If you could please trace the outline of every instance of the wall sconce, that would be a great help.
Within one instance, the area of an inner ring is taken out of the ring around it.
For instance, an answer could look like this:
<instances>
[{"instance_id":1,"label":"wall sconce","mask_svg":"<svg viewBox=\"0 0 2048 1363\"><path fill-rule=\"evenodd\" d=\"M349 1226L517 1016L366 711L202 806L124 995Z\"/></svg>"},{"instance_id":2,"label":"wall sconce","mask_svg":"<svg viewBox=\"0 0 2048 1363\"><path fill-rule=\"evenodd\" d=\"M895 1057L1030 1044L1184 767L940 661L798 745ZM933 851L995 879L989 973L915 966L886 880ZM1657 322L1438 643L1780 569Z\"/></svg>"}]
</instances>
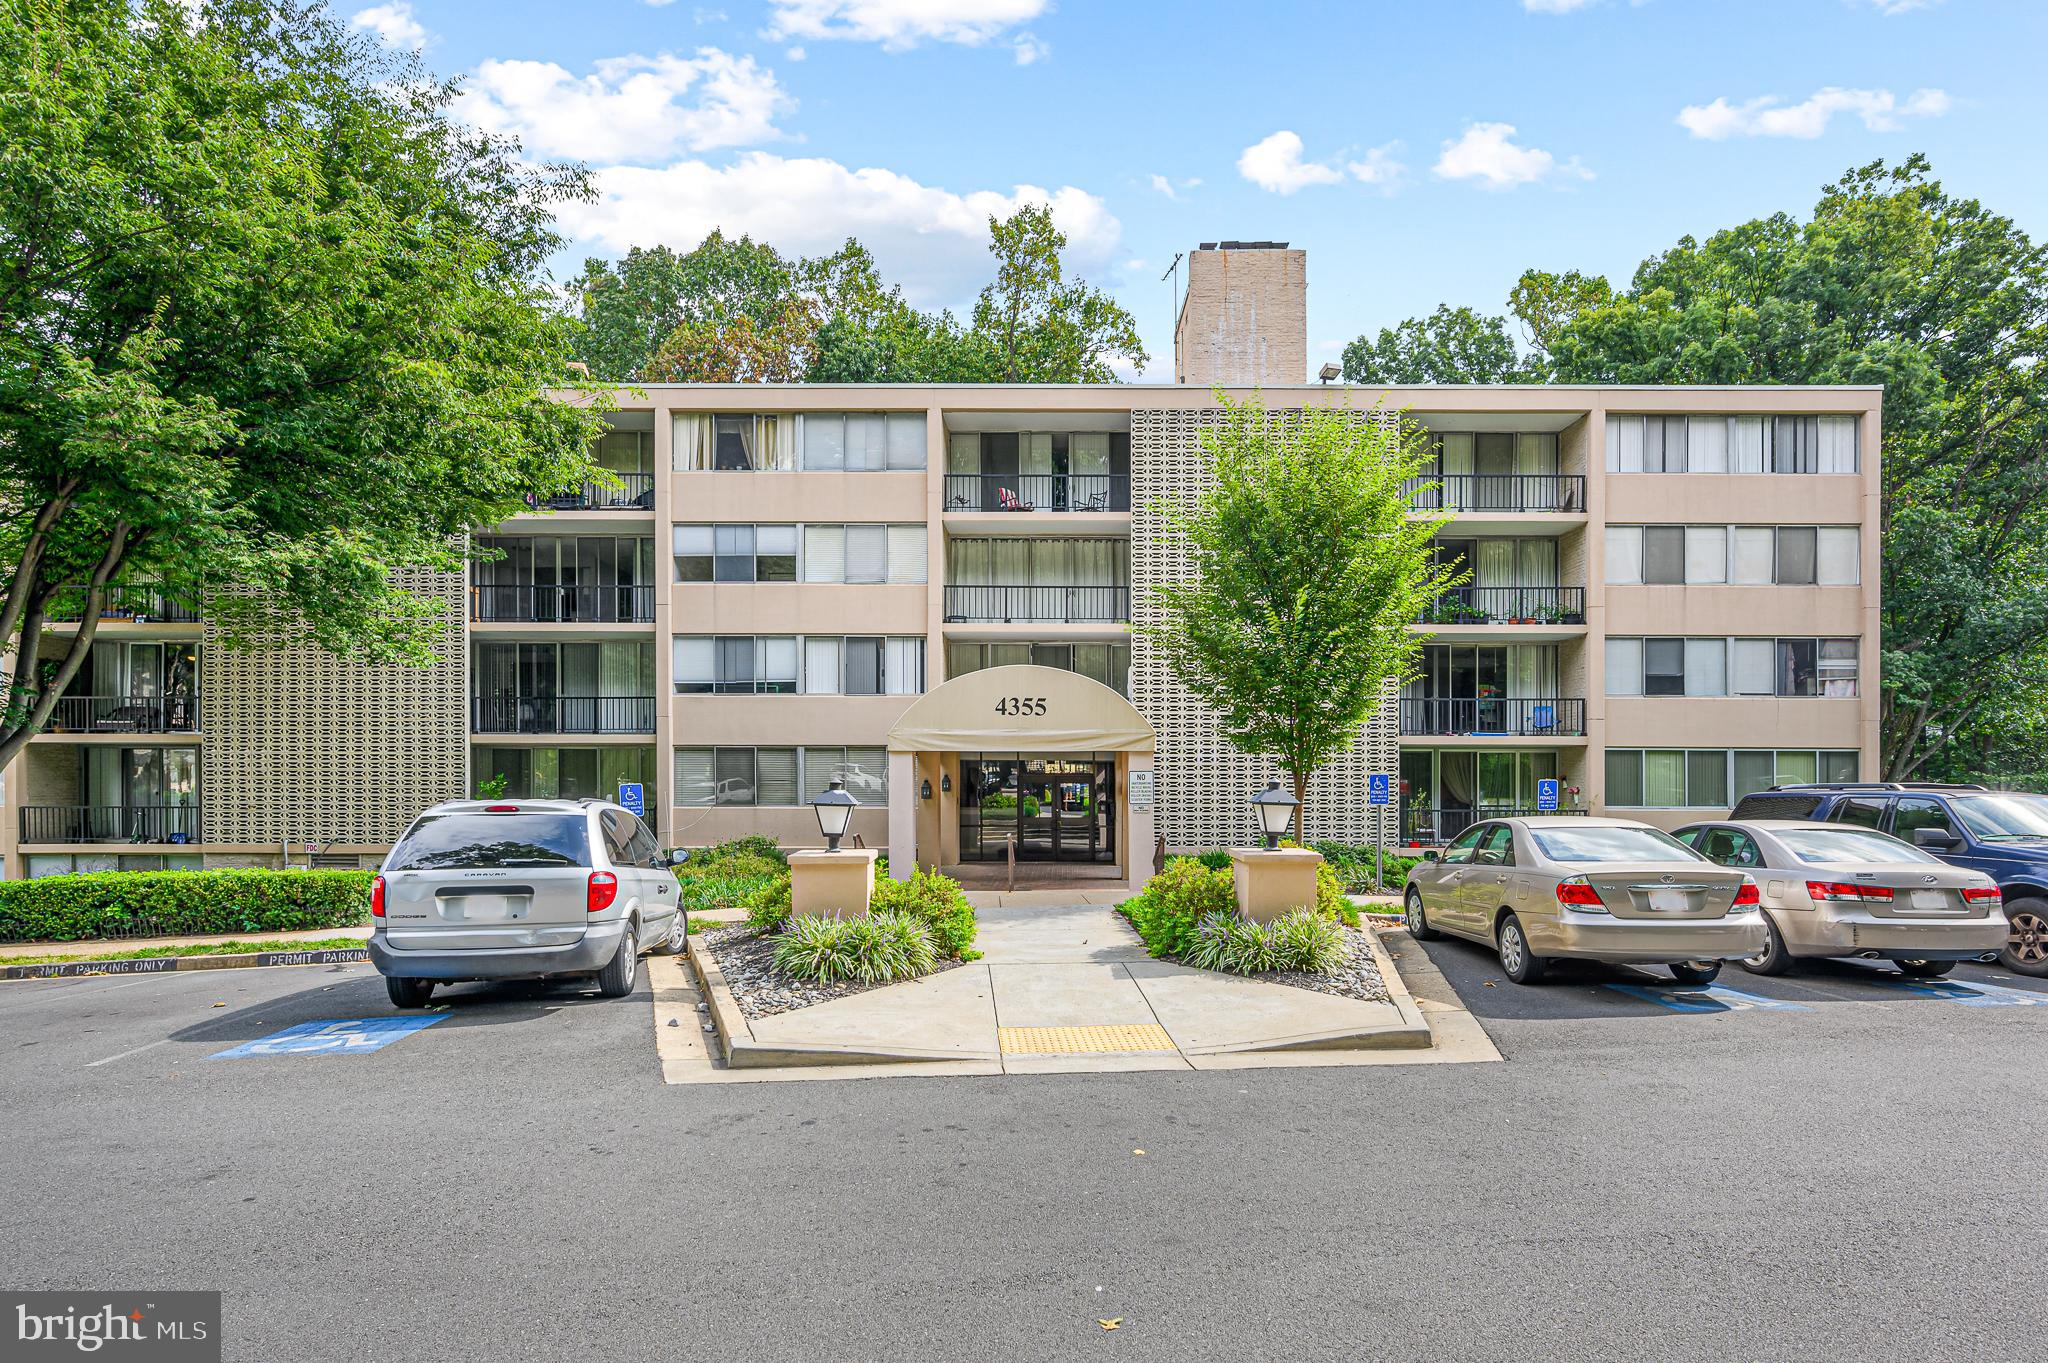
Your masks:
<instances>
[{"instance_id":1,"label":"wall sconce","mask_svg":"<svg viewBox=\"0 0 2048 1363\"><path fill-rule=\"evenodd\" d=\"M953 784L949 773L942 773L941 786L942 793L947 794L952 794Z\"/></svg>"},{"instance_id":2,"label":"wall sconce","mask_svg":"<svg viewBox=\"0 0 2048 1363\"><path fill-rule=\"evenodd\" d=\"M932 783L927 779L921 783L921 800L929 802L932 799L933 793Z\"/></svg>"}]
</instances>

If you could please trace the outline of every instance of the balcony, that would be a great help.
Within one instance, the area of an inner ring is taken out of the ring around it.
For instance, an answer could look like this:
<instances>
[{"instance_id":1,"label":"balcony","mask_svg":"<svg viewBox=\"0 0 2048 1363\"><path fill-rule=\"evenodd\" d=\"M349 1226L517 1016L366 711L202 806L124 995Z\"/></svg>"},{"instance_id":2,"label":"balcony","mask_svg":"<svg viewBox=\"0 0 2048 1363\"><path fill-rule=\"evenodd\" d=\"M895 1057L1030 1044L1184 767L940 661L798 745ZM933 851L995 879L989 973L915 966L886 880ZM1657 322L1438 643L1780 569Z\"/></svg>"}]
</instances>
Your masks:
<instances>
[{"instance_id":1,"label":"balcony","mask_svg":"<svg viewBox=\"0 0 2048 1363\"><path fill-rule=\"evenodd\" d=\"M615 585L589 586L479 585L472 587L472 620L483 623L648 623L654 620L655 590L652 586Z\"/></svg>"},{"instance_id":2,"label":"balcony","mask_svg":"<svg viewBox=\"0 0 2048 1363\"><path fill-rule=\"evenodd\" d=\"M1427 698L1403 697L1399 702L1400 732L1403 736L1544 737L1583 737L1585 732L1585 701L1581 698Z\"/></svg>"},{"instance_id":3,"label":"balcony","mask_svg":"<svg viewBox=\"0 0 2048 1363\"><path fill-rule=\"evenodd\" d=\"M473 732L480 734L647 734L655 731L655 698L651 696L625 697L514 697L476 698L473 704Z\"/></svg>"},{"instance_id":4,"label":"balcony","mask_svg":"<svg viewBox=\"0 0 2048 1363\"><path fill-rule=\"evenodd\" d=\"M528 498L528 503L538 509L557 511L613 510L626 511L651 511L654 499L654 475L650 473L615 473L620 486L615 488L589 483L547 499Z\"/></svg>"},{"instance_id":5,"label":"balcony","mask_svg":"<svg viewBox=\"0 0 2048 1363\"><path fill-rule=\"evenodd\" d=\"M23 806L20 811L20 841L25 844L122 843L129 844L187 844L199 841L200 811L196 805L166 805Z\"/></svg>"},{"instance_id":6,"label":"balcony","mask_svg":"<svg viewBox=\"0 0 2048 1363\"><path fill-rule=\"evenodd\" d=\"M191 733L197 728L197 699L186 696L65 696L58 700L45 731L51 733Z\"/></svg>"},{"instance_id":7,"label":"balcony","mask_svg":"<svg viewBox=\"0 0 2048 1363\"><path fill-rule=\"evenodd\" d=\"M1411 479L1403 490L1416 511L1448 510L1461 513L1583 513L1586 509L1586 479L1581 475L1539 474L1455 474Z\"/></svg>"},{"instance_id":8,"label":"balcony","mask_svg":"<svg viewBox=\"0 0 2048 1363\"><path fill-rule=\"evenodd\" d=\"M201 619L199 609L168 598L154 587L143 585L109 587L98 617L103 621L121 621L190 624ZM46 615L48 621L56 623L80 622L88 587L78 584L59 587L50 602Z\"/></svg>"},{"instance_id":9,"label":"balcony","mask_svg":"<svg viewBox=\"0 0 2048 1363\"><path fill-rule=\"evenodd\" d=\"M1584 816L1588 812L1583 808L1566 808L1544 811L1531 807L1500 805L1482 805L1476 808L1469 806L1403 808L1401 812L1400 836L1402 841L1411 845L1436 846L1450 842L1475 824L1490 819L1519 817Z\"/></svg>"},{"instance_id":10,"label":"balcony","mask_svg":"<svg viewBox=\"0 0 2048 1363\"><path fill-rule=\"evenodd\" d=\"M1130 619L1130 589L1126 586L1064 586L988 585L980 586L948 586L945 590L945 620L949 623L1125 623Z\"/></svg>"},{"instance_id":11,"label":"balcony","mask_svg":"<svg viewBox=\"0 0 2048 1363\"><path fill-rule=\"evenodd\" d=\"M1129 474L948 474L945 479L945 511L949 513L982 512L1129 512L1130 482Z\"/></svg>"},{"instance_id":12,"label":"balcony","mask_svg":"<svg viewBox=\"0 0 2048 1363\"><path fill-rule=\"evenodd\" d=\"M1448 625L1469 624L1584 625L1584 589L1575 587L1460 587L1448 592L1421 613L1417 623Z\"/></svg>"}]
</instances>

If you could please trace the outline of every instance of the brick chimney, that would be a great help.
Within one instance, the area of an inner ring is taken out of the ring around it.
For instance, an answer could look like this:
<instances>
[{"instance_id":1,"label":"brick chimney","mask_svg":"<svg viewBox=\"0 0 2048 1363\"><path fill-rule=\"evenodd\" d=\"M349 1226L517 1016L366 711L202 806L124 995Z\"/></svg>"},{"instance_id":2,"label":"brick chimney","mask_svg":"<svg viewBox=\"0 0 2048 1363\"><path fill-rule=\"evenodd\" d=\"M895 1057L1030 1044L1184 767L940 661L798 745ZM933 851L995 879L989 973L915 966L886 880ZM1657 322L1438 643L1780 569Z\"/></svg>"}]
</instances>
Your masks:
<instances>
[{"instance_id":1,"label":"brick chimney","mask_svg":"<svg viewBox=\"0 0 2048 1363\"><path fill-rule=\"evenodd\" d=\"M1188 255L1188 283L1175 330L1175 382L1184 384L1244 387L1299 384L1306 382L1306 252L1272 240L1205 242Z\"/></svg>"}]
</instances>

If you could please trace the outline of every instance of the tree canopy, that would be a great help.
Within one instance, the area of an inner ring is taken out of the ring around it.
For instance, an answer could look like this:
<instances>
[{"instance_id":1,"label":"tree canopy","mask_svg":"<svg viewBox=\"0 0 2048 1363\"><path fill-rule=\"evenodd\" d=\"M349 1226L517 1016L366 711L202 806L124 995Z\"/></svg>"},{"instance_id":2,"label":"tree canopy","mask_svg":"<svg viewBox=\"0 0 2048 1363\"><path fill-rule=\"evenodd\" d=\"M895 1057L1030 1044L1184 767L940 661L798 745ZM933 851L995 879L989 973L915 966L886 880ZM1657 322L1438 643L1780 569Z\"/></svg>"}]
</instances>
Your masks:
<instances>
[{"instance_id":1,"label":"tree canopy","mask_svg":"<svg viewBox=\"0 0 2048 1363\"><path fill-rule=\"evenodd\" d=\"M1412 669L1424 637L1408 628L1439 595L1462 580L1458 570L1436 562L1431 543L1441 519L1413 515L1405 489L1428 459L1421 430L1382 411L1318 407L1270 414L1257 396L1239 403L1218 390L1223 420L1202 434L1201 447L1214 479L1189 502L1165 504L1164 535L1186 551L1187 574L1153 588L1158 620L1134 626L1153 642L1177 679L1216 713L1227 740L1246 753L1272 756L1289 775L1297 801L1305 803L1312 773L1353 744L1367 719Z\"/></svg>"},{"instance_id":2,"label":"tree canopy","mask_svg":"<svg viewBox=\"0 0 2048 1363\"><path fill-rule=\"evenodd\" d=\"M1697 239L1687 237L1643 262L1625 288L1575 273L1527 272L1509 300L1529 348L1522 362L1531 373L1559 382L1690 384L1883 384L1883 774L1893 778L1970 775L2009 767L2008 747L2039 731L2048 664L2048 268L2048 254L2004 216L1943 190L1922 156L1893 166L1873 162L1828 185L1805 222L1782 212ZM1506 327L1497 317L1480 326L1490 337Z\"/></svg>"},{"instance_id":3,"label":"tree canopy","mask_svg":"<svg viewBox=\"0 0 2048 1363\"><path fill-rule=\"evenodd\" d=\"M1104 292L1067 276L1061 256L1066 242L1044 206L1026 205L1009 217L988 222L997 277L983 290L966 325L947 312L925 313L905 302L900 287L885 282L870 254L854 239L830 256L787 258L767 244L714 231L689 252L636 247L619 261L588 260L573 289L584 328L575 351L595 379L614 382L1114 382L1118 359L1139 367L1147 360L1132 316Z\"/></svg>"},{"instance_id":4,"label":"tree canopy","mask_svg":"<svg viewBox=\"0 0 2048 1363\"><path fill-rule=\"evenodd\" d=\"M206 586L245 589L207 600L235 646L306 640L368 660L425 658L433 606L394 584L397 568L461 565L465 533L523 510L526 497L584 480L598 417L543 394L568 374L570 326L552 303L542 263L558 246L550 207L588 191L581 169L528 163L513 143L473 132L446 117L453 91L317 10L263 0L19 0L0 11L0 60L12 87L0 99L0 606L0 650L22 644L33 661L45 621L69 611L83 622L59 660L19 668L0 719L0 767L18 752L82 664L110 589L149 580L190 601Z\"/></svg>"}]
</instances>

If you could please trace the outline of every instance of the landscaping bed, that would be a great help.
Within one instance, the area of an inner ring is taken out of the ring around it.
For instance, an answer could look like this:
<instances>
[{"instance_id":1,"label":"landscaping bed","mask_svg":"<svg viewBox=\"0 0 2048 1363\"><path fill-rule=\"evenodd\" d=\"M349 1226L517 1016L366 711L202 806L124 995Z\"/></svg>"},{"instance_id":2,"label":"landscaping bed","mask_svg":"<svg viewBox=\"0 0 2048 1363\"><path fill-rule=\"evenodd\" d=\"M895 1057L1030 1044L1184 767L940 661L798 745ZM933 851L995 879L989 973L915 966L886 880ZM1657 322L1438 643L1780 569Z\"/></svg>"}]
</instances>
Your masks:
<instances>
[{"instance_id":1,"label":"landscaping bed","mask_svg":"<svg viewBox=\"0 0 2048 1363\"><path fill-rule=\"evenodd\" d=\"M1343 933L1346 956L1343 966L1327 974L1302 971L1271 971L1251 974L1247 978L1370 1002L1387 1002L1391 995L1381 975L1372 948L1370 927L1344 926Z\"/></svg>"},{"instance_id":2,"label":"landscaping bed","mask_svg":"<svg viewBox=\"0 0 2048 1363\"><path fill-rule=\"evenodd\" d=\"M744 923L720 927L700 935L698 944L711 952L726 985L749 1020L764 1018L903 982L896 980L866 982L847 980L824 983L796 978L778 969L773 962L779 936ZM941 959L923 979L966 963L959 959Z\"/></svg>"}]
</instances>

